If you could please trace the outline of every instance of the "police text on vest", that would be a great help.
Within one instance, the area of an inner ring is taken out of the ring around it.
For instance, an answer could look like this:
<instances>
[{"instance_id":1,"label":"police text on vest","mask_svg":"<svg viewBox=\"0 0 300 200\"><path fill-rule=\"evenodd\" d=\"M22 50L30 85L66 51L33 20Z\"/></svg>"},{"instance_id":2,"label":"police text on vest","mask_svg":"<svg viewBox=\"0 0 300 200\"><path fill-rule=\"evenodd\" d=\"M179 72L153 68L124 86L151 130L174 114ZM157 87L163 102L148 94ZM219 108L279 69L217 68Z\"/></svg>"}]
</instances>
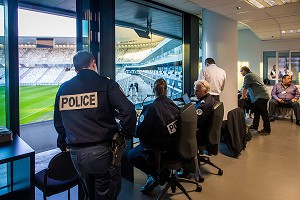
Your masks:
<instances>
[{"instance_id":1,"label":"police text on vest","mask_svg":"<svg viewBox=\"0 0 300 200\"><path fill-rule=\"evenodd\" d=\"M90 108L97 108L98 104L97 92L93 92L91 93L87 93L71 95L66 95L60 96L59 110L61 111L68 110L87 109Z\"/></svg>"}]
</instances>

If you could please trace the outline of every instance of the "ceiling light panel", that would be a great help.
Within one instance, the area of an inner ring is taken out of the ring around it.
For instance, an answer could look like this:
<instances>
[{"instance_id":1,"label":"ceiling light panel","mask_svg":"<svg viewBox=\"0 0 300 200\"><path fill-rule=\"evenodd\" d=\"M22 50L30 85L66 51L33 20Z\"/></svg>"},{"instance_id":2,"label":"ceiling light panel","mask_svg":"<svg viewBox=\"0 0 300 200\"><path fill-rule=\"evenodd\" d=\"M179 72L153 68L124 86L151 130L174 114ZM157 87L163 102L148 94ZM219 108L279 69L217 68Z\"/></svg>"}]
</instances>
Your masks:
<instances>
[{"instance_id":1,"label":"ceiling light panel","mask_svg":"<svg viewBox=\"0 0 300 200\"><path fill-rule=\"evenodd\" d=\"M283 5L288 3L292 3L299 2L299 0L245 0L245 1L258 8L261 9L269 7L271 7Z\"/></svg>"}]
</instances>

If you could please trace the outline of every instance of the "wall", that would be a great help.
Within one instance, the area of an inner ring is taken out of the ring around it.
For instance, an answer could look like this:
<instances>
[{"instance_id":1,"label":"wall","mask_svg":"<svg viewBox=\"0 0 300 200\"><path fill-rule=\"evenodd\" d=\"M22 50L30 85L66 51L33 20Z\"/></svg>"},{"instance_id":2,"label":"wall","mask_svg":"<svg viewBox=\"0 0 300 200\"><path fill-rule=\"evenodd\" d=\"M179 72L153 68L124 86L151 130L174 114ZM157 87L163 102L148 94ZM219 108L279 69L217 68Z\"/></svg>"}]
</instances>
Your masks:
<instances>
[{"instance_id":1,"label":"wall","mask_svg":"<svg viewBox=\"0 0 300 200\"><path fill-rule=\"evenodd\" d=\"M259 74L262 76L262 74L260 74L260 70L261 52L261 42L257 36L250 30L241 30L239 31L238 32L238 61L240 62L238 68L238 89L242 88L243 79L242 75L239 72L239 68L245 65L249 67L254 73Z\"/></svg>"}]
</instances>

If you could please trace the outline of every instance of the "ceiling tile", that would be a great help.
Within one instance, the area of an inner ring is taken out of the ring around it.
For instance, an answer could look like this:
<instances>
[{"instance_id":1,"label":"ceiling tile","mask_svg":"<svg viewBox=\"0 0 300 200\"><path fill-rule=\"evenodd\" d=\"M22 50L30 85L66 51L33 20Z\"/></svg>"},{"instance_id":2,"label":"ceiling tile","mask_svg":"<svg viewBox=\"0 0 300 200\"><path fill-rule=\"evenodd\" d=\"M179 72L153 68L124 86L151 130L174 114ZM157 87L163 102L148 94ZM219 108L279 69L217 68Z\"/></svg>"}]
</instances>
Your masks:
<instances>
[{"instance_id":1,"label":"ceiling tile","mask_svg":"<svg viewBox=\"0 0 300 200\"><path fill-rule=\"evenodd\" d=\"M247 3L243 1L235 1L235 2L224 5L212 7L209 9L211 10L224 15L231 15L239 13L247 12L248 11L253 11L257 9ZM240 9L237 9L237 7L240 7Z\"/></svg>"},{"instance_id":2,"label":"ceiling tile","mask_svg":"<svg viewBox=\"0 0 300 200\"><path fill-rule=\"evenodd\" d=\"M251 11L243 13L235 14L231 15L227 15L227 17L229 17L237 21L250 20L260 20L272 18L263 12L264 11L258 10L254 10L252 11Z\"/></svg>"},{"instance_id":3,"label":"ceiling tile","mask_svg":"<svg viewBox=\"0 0 300 200\"><path fill-rule=\"evenodd\" d=\"M275 19L279 22L278 23L282 24L280 23L290 23L292 22L297 23L297 21L300 26L300 13L299 15L295 15L286 17L279 17Z\"/></svg>"},{"instance_id":4,"label":"ceiling tile","mask_svg":"<svg viewBox=\"0 0 300 200\"><path fill-rule=\"evenodd\" d=\"M207 8L213 7L216 6L225 5L230 3L237 2L237 0L190 0L188 1L196 3L202 7Z\"/></svg>"}]
</instances>

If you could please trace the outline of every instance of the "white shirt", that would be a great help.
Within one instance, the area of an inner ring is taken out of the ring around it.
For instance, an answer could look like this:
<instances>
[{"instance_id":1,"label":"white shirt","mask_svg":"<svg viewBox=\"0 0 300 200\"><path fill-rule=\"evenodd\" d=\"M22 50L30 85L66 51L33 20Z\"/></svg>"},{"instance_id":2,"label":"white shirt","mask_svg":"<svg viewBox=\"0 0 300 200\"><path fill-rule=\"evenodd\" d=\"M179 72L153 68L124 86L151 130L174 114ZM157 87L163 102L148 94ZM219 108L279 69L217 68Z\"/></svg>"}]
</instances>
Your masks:
<instances>
[{"instance_id":1,"label":"white shirt","mask_svg":"<svg viewBox=\"0 0 300 200\"><path fill-rule=\"evenodd\" d=\"M199 75L199 77L198 79L202 80L206 80L210 85L210 92L208 92L212 95L220 95L221 92L224 88L225 84L226 74L225 70L222 69L218 67L214 64L210 64L209 66L202 69Z\"/></svg>"}]
</instances>

